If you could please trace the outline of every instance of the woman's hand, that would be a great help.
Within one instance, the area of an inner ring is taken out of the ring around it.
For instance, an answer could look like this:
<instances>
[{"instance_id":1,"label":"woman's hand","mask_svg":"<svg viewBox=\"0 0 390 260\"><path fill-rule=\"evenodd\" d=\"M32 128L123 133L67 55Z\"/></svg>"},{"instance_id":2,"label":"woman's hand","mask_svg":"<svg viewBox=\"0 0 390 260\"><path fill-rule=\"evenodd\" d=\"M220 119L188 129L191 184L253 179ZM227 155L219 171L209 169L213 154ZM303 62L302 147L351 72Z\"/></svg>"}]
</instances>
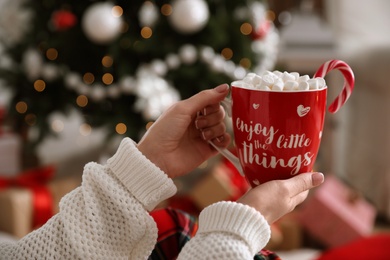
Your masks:
<instances>
[{"instance_id":1,"label":"woman's hand","mask_svg":"<svg viewBox=\"0 0 390 260\"><path fill-rule=\"evenodd\" d=\"M270 225L271 224L284 215L290 212L298 205L306 199L309 190L320 185L324 181L324 177L322 173L312 172L314 173L304 173L285 180L276 180L267 182L256 187L247 192L244 196L240 198L237 202L248 205L254 208L262 214Z\"/></svg>"},{"instance_id":2,"label":"woman's hand","mask_svg":"<svg viewBox=\"0 0 390 260\"><path fill-rule=\"evenodd\" d=\"M225 98L229 91L228 85L224 84L212 89L203 91L195 95L190 98L179 102L170 107L148 130L138 145L138 149L150 160L166 173L171 178L183 175L194 169L203 162L218 152L210 146L207 141L211 140L216 146L226 148L230 142L230 135L226 132L226 128L224 122L224 112L219 103Z\"/></svg>"}]
</instances>

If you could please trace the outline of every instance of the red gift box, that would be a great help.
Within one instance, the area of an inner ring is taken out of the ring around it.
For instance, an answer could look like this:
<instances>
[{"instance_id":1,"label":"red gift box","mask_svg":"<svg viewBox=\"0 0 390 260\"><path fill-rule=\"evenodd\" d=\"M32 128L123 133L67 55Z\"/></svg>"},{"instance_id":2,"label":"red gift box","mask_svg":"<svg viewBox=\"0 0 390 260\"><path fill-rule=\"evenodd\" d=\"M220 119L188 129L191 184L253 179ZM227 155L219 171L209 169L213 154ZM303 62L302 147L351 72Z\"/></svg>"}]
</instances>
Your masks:
<instances>
[{"instance_id":1,"label":"red gift box","mask_svg":"<svg viewBox=\"0 0 390 260\"><path fill-rule=\"evenodd\" d=\"M346 185L340 180L335 177L330 175L325 177L325 182L312 193L300 208L299 218L302 226L307 230L309 234L316 238L326 246L331 247L339 246L371 234L373 229L376 215L376 209L355 191Z\"/></svg>"}]
</instances>

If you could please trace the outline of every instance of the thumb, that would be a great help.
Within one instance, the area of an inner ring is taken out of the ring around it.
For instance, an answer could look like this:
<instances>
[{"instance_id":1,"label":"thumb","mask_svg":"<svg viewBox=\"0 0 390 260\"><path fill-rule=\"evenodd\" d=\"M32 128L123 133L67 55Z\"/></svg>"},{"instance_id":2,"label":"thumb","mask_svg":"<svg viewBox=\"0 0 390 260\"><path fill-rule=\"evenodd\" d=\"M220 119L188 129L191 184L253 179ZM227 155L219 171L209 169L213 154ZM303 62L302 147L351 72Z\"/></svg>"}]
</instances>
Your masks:
<instances>
[{"instance_id":1,"label":"thumb","mask_svg":"<svg viewBox=\"0 0 390 260\"><path fill-rule=\"evenodd\" d=\"M220 102L226 97L229 91L229 87L228 84L223 84L211 89L202 91L186 100L184 100L185 104L185 105L189 110L190 108L191 113L196 113L196 112L201 110L207 106L219 103Z\"/></svg>"},{"instance_id":2,"label":"thumb","mask_svg":"<svg viewBox=\"0 0 390 260\"><path fill-rule=\"evenodd\" d=\"M300 174L292 178L292 182L288 182L291 186L291 190L292 194L290 195L294 196L318 186L324 181L324 176L322 173L316 172L311 172L313 173L308 173Z\"/></svg>"}]
</instances>

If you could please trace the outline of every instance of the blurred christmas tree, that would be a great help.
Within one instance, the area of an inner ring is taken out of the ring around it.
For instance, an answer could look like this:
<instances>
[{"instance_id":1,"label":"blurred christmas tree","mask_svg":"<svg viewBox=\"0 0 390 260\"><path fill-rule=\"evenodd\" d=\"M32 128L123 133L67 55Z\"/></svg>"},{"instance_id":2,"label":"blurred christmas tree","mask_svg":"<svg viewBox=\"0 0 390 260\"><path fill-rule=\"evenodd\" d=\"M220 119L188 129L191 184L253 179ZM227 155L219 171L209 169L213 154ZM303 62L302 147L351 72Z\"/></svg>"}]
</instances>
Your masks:
<instances>
[{"instance_id":1,"label":"blurred christmas tree","mask_svg":"<svg viewBox=\"0 0 390 260\"><path fill-rule=\"evenodd\" d=\"M15 122L15 131L28 127L36 129L38 133L30 142L37 144L57 129L47 120L52 112L68 112L73 106L84 115L86 123L91 127L105 126L109 136L121 134L137 139L140 131L144 130L147 122L155 120L165 108L181 98L186 98L204 89L243 78L250 71L258 73L272 69L276 58L278 35L267 15L266 1L244 0L130 0L95 1L63 0L3 0L0 4L0 77L12 89L13 97L9 111Z\"/></svg>"}]
</instances>

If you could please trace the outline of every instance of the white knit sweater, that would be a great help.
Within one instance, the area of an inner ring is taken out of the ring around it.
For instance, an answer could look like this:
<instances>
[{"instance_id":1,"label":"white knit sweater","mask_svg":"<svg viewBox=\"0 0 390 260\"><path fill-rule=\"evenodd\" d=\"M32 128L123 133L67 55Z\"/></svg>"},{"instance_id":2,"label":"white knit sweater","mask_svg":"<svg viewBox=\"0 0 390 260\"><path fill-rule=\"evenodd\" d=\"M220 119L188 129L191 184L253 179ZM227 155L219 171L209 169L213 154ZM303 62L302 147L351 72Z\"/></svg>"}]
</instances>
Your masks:
<instances>
[{"instance_id":1,"label":"white knit sweater","mask_svg":"<svg viewBox=\"0 0 390 260\"><path fill-rule=\"evenodd\" d=\"M15 243L0 244L0 259L147 259L154 248L157 237L157 228L155 222L148 212L154 209L158 203L176 194L176 188L171 179L139 152L131 139L125 138L120 145L115 155L107 161L107 165L103 166L96 163L89 163L84 168L82 185L65 196L60 203L60 212L54 216L41 228L29 234ZM270 228L262 215L252 208L235 202L219 202L208 207L202 211L199 217L199 229L195 237L188 242L180 254L179 259L253 259L253 255L263 248L270 238Z\"/></svg>"}]
</instances>

